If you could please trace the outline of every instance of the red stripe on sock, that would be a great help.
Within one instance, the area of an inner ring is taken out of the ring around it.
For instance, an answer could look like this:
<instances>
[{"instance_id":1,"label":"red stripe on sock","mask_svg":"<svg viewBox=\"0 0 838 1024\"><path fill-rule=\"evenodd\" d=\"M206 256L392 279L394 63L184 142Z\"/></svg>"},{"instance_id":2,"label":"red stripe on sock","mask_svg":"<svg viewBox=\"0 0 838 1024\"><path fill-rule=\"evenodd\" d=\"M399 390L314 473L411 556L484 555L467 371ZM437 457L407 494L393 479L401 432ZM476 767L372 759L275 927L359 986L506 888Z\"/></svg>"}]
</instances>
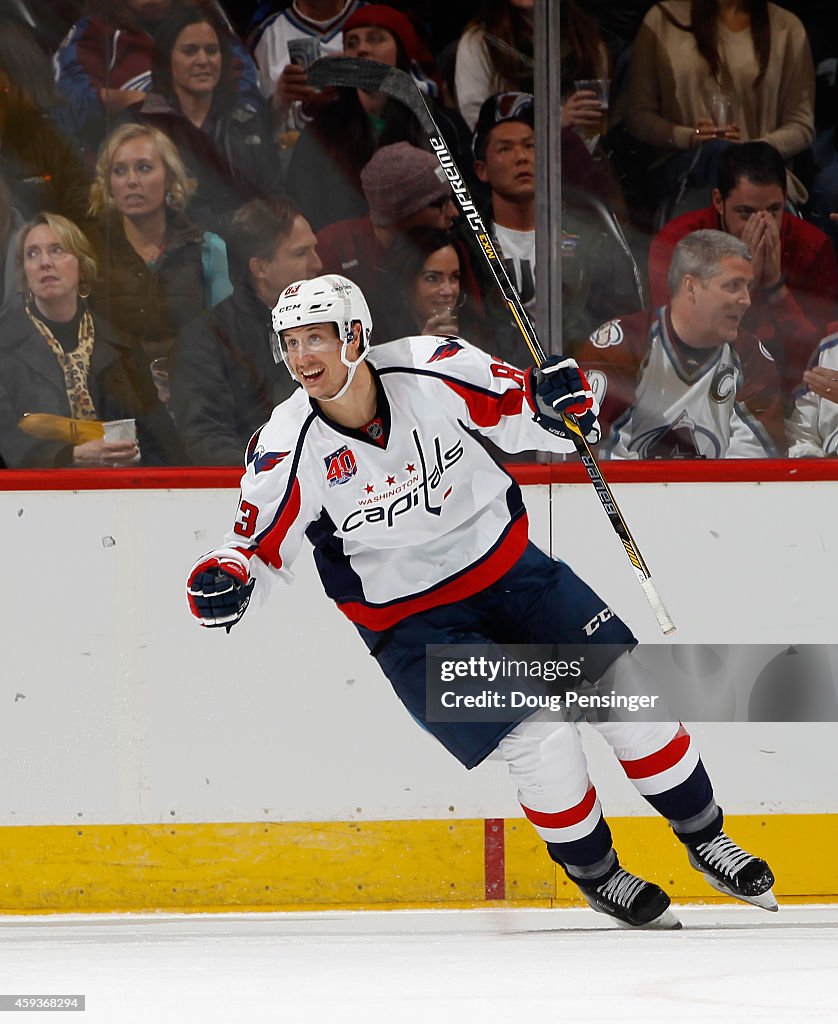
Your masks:
<instances>
[{"instance_id":1,"label":"red stripe on sock","mask_svg":"<svg viewBox=\"0 0 838 1024\"><path fill-rule=\"evenodd\" d=\"M528 819L535 825L548 828L561 828L575 825L584 820L590 813L596 801L596 791L593 785L590 785L583 799L576 805L569 809L557 812L542 812L528 808L522 804L523 809Z\"/></svg>"},{"instance_id":2,"label":"red stripe on sock","mask_svg":"<svg viewBox=\"0 0 838 1024\"><path fill-rule=\"evenodd\" d=\"M674 738L660 750L643 758L631 760L621 760L621 764L628 778L633 779L649 778L673 767L683 758L690 744L690 737L682 724Z\"/></svg>"},{"instance_id":3,"label":"red stripe on sock","mask_svg":"<svg viewBox=\"0 0 838 1024\"><path fill-rule=\"evenodd\" d=\"M485 900L505 900L505 851L504 818L494 818L484 820L484 856Z\"/></svg>"}]
</instances>

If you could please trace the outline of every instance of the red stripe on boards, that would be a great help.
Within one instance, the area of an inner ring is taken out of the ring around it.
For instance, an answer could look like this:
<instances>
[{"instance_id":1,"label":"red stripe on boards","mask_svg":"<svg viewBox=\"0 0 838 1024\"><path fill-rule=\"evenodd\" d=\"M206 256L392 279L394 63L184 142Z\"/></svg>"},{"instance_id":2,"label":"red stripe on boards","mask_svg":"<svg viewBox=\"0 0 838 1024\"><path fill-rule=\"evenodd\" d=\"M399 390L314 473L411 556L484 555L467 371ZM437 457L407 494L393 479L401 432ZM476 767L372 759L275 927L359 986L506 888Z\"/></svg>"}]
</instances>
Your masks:
<instances>
[{"instance_id":1,"label":"red stripe on boards","mask_svg":"<svg viewBox=\"0 0 838 1024\"><path fill-rule=\"evenodd\" d=\"M685 460L606 461L601 468L609 483L641 484L656 483L690 483L717 484L741 482L814 482L838 480L838 459L757 459ZM141 467L134 469L95 469L1 470L0 475L0 491L158 490L237 489L243 474L243 467L194 467L172 468ZM586 471L573 457L570 461L548 465L505 462L505 466L519 485L590 484Z\"/></svg>"},{"instance_id":2,"label":"red stripe on boards","mask_svg":"<svg viewBox=\"0 0 838 1024\"><path fill-rule=\"evenodd\" d=\"M674 738L660 750L643 758L631 760L621 760L620 762L628 778L633 779L641 779L648 778L667 770L675 765L683 758L690 744L690 737L682 724Z\"/></svg>"},{"instance_id":3,"label":"red stripe on boards","mask_svg":"<svg viewBox=\"0 0 838 1024\"><path fill-rule=\"evenodd\" d=\"M578 824L589 815L594 806L597 794L594 786L589 783L589 787L582 800L575 806L565 810L556 812L543 812L531 809L521 804L526 816L534 825L546 828L564 828Z\"/></svg>"},{"instance_id":4,"label":"red stripe on boards","mask_svg":"<svg viewBox=\"0 0 838 1024\"><path fill-rule=\"evenodd\" d=\"M505 900L505 849L504 818L494 818L484 820L484 860L485 900Z\"/></svg>"}]
</instances>

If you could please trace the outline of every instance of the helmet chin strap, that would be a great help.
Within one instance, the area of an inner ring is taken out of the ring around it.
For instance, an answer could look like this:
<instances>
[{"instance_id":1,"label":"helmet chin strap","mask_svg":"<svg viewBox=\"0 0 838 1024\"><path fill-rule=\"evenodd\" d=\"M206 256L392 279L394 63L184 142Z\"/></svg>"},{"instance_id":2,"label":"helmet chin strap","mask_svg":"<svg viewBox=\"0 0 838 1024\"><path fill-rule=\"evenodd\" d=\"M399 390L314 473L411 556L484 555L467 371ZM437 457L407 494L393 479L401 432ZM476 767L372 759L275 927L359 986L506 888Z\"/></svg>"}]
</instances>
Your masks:
<instances>
[{"instance_id":1,"label":"helmet chin strap","mask_svg":"<svg viewBox=\"0 0 838 1024\"><path fill-rule=\"evenodd\" d=\"M369 346L365 346L355 361L348 360L346 356L348 345L357 339L350 325L350 334L344 338L341 348L340 355L341 362L347 367L347 378L337 393L330 397L323 397L316 400L322 402L329 402L334 401L342 397L350 386L358 365L366 358ZM282 358L290 375L296 382L301 383L300 379L294 372L288 359Z\"/></svg>"},{"instance_id":2,"label":"helmet chin strap","mask_svg":"<svg viewBox=\"0 0 838 1024\"><path fill-rule=\"evenodd\" d=\"M346 357L346 352L348 343L345 339L342 346L340 355L341 361L347 368L347 377L345 382L335 395L328 397L323 397L316 400L322 402L329 402L334 401L342 397L346 392L350 386L358 365L366 358L368 347L361 352L356 360L350 362Z\"/></svg>"}]
</instances>

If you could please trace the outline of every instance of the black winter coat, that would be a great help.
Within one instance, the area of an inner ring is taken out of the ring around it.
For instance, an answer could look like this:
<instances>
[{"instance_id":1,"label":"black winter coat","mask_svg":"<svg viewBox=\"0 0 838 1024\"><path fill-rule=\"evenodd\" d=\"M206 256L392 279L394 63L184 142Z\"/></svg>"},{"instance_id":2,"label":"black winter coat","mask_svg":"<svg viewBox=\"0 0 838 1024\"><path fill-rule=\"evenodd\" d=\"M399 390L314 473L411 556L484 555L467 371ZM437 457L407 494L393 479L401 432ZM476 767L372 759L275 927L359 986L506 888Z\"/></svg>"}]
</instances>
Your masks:
<instances>
[{"instance_id":1,"label":"black winter coat","mask_svg":"<svg viewBox=\"0 0 838 1024\"><path fill-rule=\"evenodd\" d=\"M199 465L243 465L245 448L252 434L266 422L275 406L290 396L298 388L285 366L274 362L270 345L271 319L269 308L257 297L249 285L237 284L232 295L185 328L177 340L170 363L171 408L192 463Z\"/></svg>"},{"instance_id":2,"label":"black winter coat","mask_svg":"<svg viewBox=\"0 0 838 1024\"><path fill-rule=\"evenodd\" d=\"M372 122L351 90L342 90L339 99L323 108L301 134L294 147L286 181L287 191L297 203L314 231L341 220L364 217L369 211L361 184L360 175L363 168L379 147L405 140L423 150L429 148L427 136L414 116L396 100L390 101L381 135L375 136ZM442 135L463 174L469 176L471 172L470 134L459 112L433 103L434 117Z\"/></svg>"},{"instance_id":3,"label":"black winter coat","mask_svg":"<svg viewBox=\"0 0 838 1024\"><path fill-rule=\"evenodd\" d=\"M129 108L124 118L159 128L175 143L188 172L197 182L197 190L189 205L189 218L203 228L224 236L235 211L249 199L268 197L279 192L281 185L280 164L265 111L241 101L230 113L211 113L205 126L198 128L163 96L151 92L144 101Z\"/></svg>"},{"instance_id":4,"label":"black winter coat","mask_svg":"<svg viewBox=\"0 0 838 1024\"><path fill-rule=\"evenodd\" d=\"M22 305L15 305L0 316L0 455L7 468L45 468L70 466L73 456L73 447L60 441L37 439L23 432L17 425L24 413L47 413L69 417L70 409L63 373L55 356L27 315ZM170 416L159 402L141 399L142 385L137 379L138 369L132 362L130 355L112 342L102 321L93 315L95 338L91 361L89 389L98 417L103 420L134 418L137 422L137 432L143 465L181 465L186 459Z\"/></svg>"},{"instance_id":5,"label":"black winter coat","mask_svg":"<svg viewBox=\"0 0 838 1024\"><path fill-rule=\"evenodd\" d=\"M167 245L155 268L150 268L136 252L126 237L119 216L108 215L92 236L97 253L100 277L91 298L92 307L110 327L112 336L122 345L133 350L148 365L154 358L168 356L179 330L206 309L202 253L203 231L182 214L171 214Z\"/></svg>"}]
</instances>

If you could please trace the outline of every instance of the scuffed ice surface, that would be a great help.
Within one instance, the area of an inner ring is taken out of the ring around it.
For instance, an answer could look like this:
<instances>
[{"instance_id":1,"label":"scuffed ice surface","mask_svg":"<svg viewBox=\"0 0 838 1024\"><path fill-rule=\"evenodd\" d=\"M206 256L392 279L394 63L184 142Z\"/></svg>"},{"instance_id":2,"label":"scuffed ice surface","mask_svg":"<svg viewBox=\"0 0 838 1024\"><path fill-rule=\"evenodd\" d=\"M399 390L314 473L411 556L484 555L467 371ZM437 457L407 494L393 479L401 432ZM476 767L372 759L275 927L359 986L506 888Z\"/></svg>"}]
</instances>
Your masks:
<instances>
[{"instance_id":1,"label":"scuffed ice surface","mask_svg":"<svg viewBox=\"0 0 838 1024\"><path fill-rule=\"evenodd\" d=\"M488 1024L545 1019L570 1024L692 1021L749 1022L835 1021L838 1017L833 997L838 989L838 905L783 906L776 916L749 907L677 907L685 928L677 932L626 932L587 909L351 912L231 915L75 915L0 918L0 990L5 993L86 994L87 1011L74 1019L90 1024L197 1022L204 1024L266 1024L277 1020L293 1024L385 1024ZM66 1019L35 1011L22 1019L29 1022Z\"/></svg>"}]
</instances>

